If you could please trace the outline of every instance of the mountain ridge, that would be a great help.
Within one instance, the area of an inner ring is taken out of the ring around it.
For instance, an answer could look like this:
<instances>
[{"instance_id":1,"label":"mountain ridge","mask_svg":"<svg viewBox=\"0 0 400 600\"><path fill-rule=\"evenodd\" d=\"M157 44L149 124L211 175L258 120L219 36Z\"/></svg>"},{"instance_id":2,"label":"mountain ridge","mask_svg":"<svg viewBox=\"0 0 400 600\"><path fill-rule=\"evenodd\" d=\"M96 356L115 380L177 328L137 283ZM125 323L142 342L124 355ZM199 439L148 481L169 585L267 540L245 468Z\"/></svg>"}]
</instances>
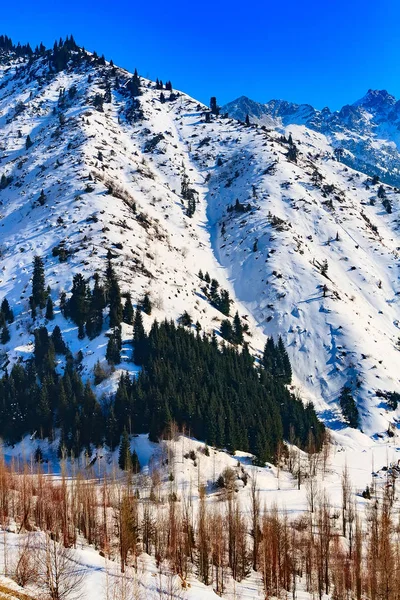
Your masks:
<instances>
[{"instance_id":1,"label":"mountain ridge","mask_svg":"<svg viewBox=\"0 0 400 600\"><path fill-rule=\"evenodd\" d=\"M335 111L331 111L328 107L318 110L308 104L298 104L282 100L272 100L264 104L258 103L243 96L223 106L222 111L244 122L247 115L255 121L268 127L282 130L289 125L303 125L328 137L330 141L341 154L341 160L349 166L372 176L377 174L384 182L400 187L400 102L385 90L374 90L370 89L362 98Z\"/></svg>"}]
</instances>

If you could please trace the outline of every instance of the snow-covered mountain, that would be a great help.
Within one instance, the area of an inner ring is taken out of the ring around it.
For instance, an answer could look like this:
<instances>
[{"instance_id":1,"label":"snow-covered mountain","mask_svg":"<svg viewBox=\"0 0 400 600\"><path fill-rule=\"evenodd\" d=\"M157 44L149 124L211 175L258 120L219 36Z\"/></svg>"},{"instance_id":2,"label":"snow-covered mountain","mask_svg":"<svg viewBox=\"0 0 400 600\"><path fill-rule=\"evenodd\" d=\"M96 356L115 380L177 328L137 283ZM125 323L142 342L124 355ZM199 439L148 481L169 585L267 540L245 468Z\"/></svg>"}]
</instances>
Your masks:
<instances>
[{"instance_id":1,"label":"snow-covered mountain","mask_svg":"<svg viewBox=\"0 0 400 600\"><path fill-rule=\"evenodd\" d=\"M211 115L202 104L181 92L161 90L159 85L141 78L140 96L132 96L132 74L90 54L78 58L72 50L63 69L48 55L18 58L12 53L3 54L0 75L0 178L3 174L0 196L0 300L6 296L16 315L10 341L0 347L2 369L30 355L33 349L33 325L29 309L33 255L40 254L45 261L45 273L56 307L56 320L73 352L83 350L83 374L90 379L98 357L104 361L107 331L93 341L77 339L77 327L63 318L59 309L59 293L71 290L72 276L80 271L87 278L105 270L107 251L111 250L123 293L130 292L135 304L149 291L154 309L146 324L166 316L177 319L186 309L205 331L218 330L224 316L210 304L200 288L199 269L215 277L234 299L231 315L237 311L248 319L250 349L258 355L268 335L282 335L291 358L296 383L304 400L313 400L322 418L331 426L342 426L337 400L342 386L349 384L360 407L363 429L367 434L384 433L399 411L389 411L379 392L399 391L400 282L399 277L399 196L391 186L376 184L367 176L340 163L334 153L335 140L310 126L310 119L319 120L324 111L284 129L292 144L277 131L254 125L248 127L231 118ZM114 389L121 369L131 372L131 326L123 326L124 361L97 390L100 395ZM181 191L183 181L196 201L192 217ZM348 111L349 122L355 113L365 115L370 97ZM283 105L269 115L286 127ZM60 247L66 260L60 263Z\"/></svg>"},{"instance_id":2,"label":"snow-covered mountain","mask_svg":"<svg viewBox=\"0 0 400 600\"><path fill-rule=\"evenodd\" d=\"M386 91L370 89L364 97L352 104L343 106L339 111L332 112L328 107L318 110L307 104L300 105L282 100L272 100L265 104L259 103L243 96L223 107L222 111L237 119L244 121L247 115L255 122L265 125L270 128L283 128L291 124L304 125L308 128L326 135L335 149L339 151L342 162L369 175L379 175L382 180L394 186L400 186L400 102Z\"/></svg>"}]
</instances>

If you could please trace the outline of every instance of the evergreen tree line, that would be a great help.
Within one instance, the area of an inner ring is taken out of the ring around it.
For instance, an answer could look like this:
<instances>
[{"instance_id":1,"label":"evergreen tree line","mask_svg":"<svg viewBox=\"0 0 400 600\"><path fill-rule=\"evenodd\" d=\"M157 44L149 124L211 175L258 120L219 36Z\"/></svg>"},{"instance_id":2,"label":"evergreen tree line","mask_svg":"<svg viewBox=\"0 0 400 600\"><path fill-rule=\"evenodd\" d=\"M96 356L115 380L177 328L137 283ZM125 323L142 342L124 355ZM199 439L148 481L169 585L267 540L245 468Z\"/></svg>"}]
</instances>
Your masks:
<instances>
[{"instance_id":1,"label":"evergreen tree line","mask_svg":"<svg viewBox=\"0 0 400 600\"><path fill-rule=\"evenodd\" d=\"M282 382L290 385L292 377L292 371L289 357L285 347L281 336L279 336L277 345L272 337L270 337L265 344L262 361L265 370L272 375L281 379Z\"/></svg>"},{"instance_id":2,"label":"evergreen tree line","mask_svg":"<svg viewBox=\"0 0 400 600\"><path fill-rule=\"evenodd\" d=\"M54 438L56 428L61 432L60 450L77 455L84 449L105 443L113 449L117 447L124 431L135 433L150 432L151 440L156 440L169 430L172 421L208 443L233 450L240 449L254 453L261 462L273 459L280 441L294 436L301 447L305 447L311 430L317 448L321 444L324 428L317 418L312 404L305 407L284 386L291 381L291 366L282 338L275 344L272 338L267 341L260 367L256 365L245 344L241 352L235 348L219 347L215 334L210 338L196 327L196 336L182 324L177 326L172 322L154 323L148 335L143 326L142 311L151 314L151 303L147 294L135 312L129 295L123 307L119 287L109 253L104 285L97 274L92 291L81 274L74 275L71 297L61 296L60 306L64 316L78 324L78 337L94 337L102 331L104 307L109 306L109 324L112 329L107 348L106 358L112 365L120 362L122 320L132 325L134 345L132 360L143 368L137 379L122 376L114 399L101 406L88 382L84 385L79 373L81 354L74 358L65 343L58 325L50 335L46 326L41 326L34 331L34 354L24 365L18 364L0 380L0 434L6 441L17 442L24 434L36 432L42 437ZM50 290L46 289L43 262L38 256L34 258L31 304L33 310L46 307L46 316L50 319L53 308L49 309ZM243 326L237 313L233 321L233 343L243 344ZM0 322L9 323L14 319L9 303L5 299L1 305ZM64 355L65 368L62 376L56 370L56 357ZM210 282L210 297L219 297L217 281ZM94 376L98 383L103 377L99 363ZM210 279L207 272L203 280Z\"/></svg>"},{"instance_id":3,"label":"evergreen tree line","mask_svg":"<svg viewBox=\"0 0 400 600\"><path fill-rule=\"evenodd\" d=\"M6 373L0 380L0 435L6 442L15 443L27 434L35 434L39 437L54 439L56 427L61 429L60 453L62 446L77 455L85 448L89 448L91 444L99 445L103 442L104 430L102 410L89 383L84 384L79 374L79 359L74 359L63 339L60 329L57 325L50 336L46 327L40 327L34 331L35 346L33 358L27 361L25 365L19 364L14 365L10 373ZM56 370L56 356L65 354L66 367L61 377Z\"/></svg>"},{"instance_id":4,"label":"evergreen tree line","mask_svg":"<svg viewBox=\"0 0 400 600\"><path fill-rule=\"evenodd\" d=\"M284 384L291 374L289 360L281 342L274 346L274 357L270 355L271 342L262 366L256 367L253 358L245 346L241 353L235 348L219 347L215 335L210 339L205 335L195 335L182 326L176 326L171 320L160 324L155 321L148 335L139 327L134 334L134 362L144 367L136 380L126 376L121 378L113 407L116 429L119 433L128 422L135 433L150 432L150 438L155 441L166 432L173 421L199 439L206 440L209 444L227 448L231 451L238 449L254 453L261 462L273 459L280 441L293 434L301 447L306 447L311 431L318 449L322 442L324 427L319 421L311 403L306 407L289 392ZM112 445L116 445L117 438L108 441ZM279 373L274 370L279 364Z\"/></svg>"},{"instance_id":5,"label":"evergreen tree line","mask_svg":"<svg viewBox=\"0 0 400 600\"><path fill-rule=\"evenodd\" d=\"M28 56L32 56L33 52L31 47L29 43L22 45L19 42L16 44L13 43L12 39L4 35L0 35L0 51L11 52L15 53L16 57Z\"/></svg>"},{"instance_id":6,"label":"evergreen tree line","mask_svg":"<svg viewBox=\"0 0 400 600\"><path fill-rule=\"evenodd\" d=\"M83 59L87 61L94 62L102 66L106 64L104 56L99 57L96 52L89 54L82 48L77 45L72 34L64 39L62 38L55 41L52 49L47 49L43 43L39 43L33 51L29 43L22 45L20 43L14 44L11 38L2 34L0 37L0 52L12 53L17 57L28 57L31 65L34 59L47 56L50 66L57 72L64 70L68 65L75 66L79 64Z\"/></svg>"},{"instance_id":7,"label":"evergreen tree line","mask_svg":"<svg viewBox=\"0 0 400 600\"><path fill-rule=\"evenodd\" d=\"M17 364L0 381L0 436L8 442L15 443L25 434L36 432L39 437L54 439L56 428L60 430L60 455L64 450L69 454L79 455L83 450L106 443L112 449L117 447L124 432L139 433L150 432L151 439L155 441L169 430L172 421L187 429L191 434L212 444L232 450L240 449L254 453L260 461L273 460L279 443L284 438L294 437L300 446L306 448L311 431L317 448L321 446L324 427L318 420L312 405L305 406L289 392L284 384L285 378L271 371L271 362L256 368L253 359L245 347L241 353L234 349L225 347L219 348L215 337L195 335L172 322L154 323L149 334L145 334L140 311L136 312L134 326L134 361L144 368L138 378L122 377L115 395L111 402L100 405L89 383L84 384L79 373L79 359L74 359L67 347L57 325L50 336L45 326L35 329L34 356L25 365ZM62 376L56 372L56 355L65 355L65 370ZM125 454L120 464L127 464Z\"/></svg>"},{"instance_id":8,"label":"evergreen tree line","mask_svg":"<svg viewBox=\"0 0 400 600\"><path fill-rule=\"evenodd\" d=\"M201 288L204 294L209 300L214 307L228 317L230 313L230 308L231 300L228 291L222 288L220 288L219 283L215 278L211 279L209 273L207 272L203 275L201 269L198 274L199 278L206 284Z\"/></svg>"},{"instance_id":9,"label":"evergreen tree line","mask_svg":"<svg viewBox=\"0 0 400 600\"><path fill-rule=\"evenodd\" d=\"M158 90L162 90L164 89L164 85L162 81L163 80L156 79L155 88ZM172 85L171 81L167 81L165 84L165 90L170 91L172 91Z\"/></svg>"}]
</instances>

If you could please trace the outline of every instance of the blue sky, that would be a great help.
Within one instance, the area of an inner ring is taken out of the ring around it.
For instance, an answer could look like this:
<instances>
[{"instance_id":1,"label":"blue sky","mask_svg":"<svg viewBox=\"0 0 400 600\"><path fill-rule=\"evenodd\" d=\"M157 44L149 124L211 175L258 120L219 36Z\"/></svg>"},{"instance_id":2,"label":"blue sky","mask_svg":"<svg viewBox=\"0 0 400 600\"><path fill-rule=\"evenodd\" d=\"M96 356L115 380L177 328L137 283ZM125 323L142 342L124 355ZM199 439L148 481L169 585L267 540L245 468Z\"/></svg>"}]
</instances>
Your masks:
<instances>
[{"instance_id":1,"label":"blue sky","mask_svg":"<svg viewBox=\"0 0 400 600\"><path fill-rule=\"evenodd\" d=\"M17 41L52 45L55 39L73 33L78 44L99 53L130 70L137 67L140 74L153 78L170 79L174 86L207 103L211 95L216 95L220 105L243 94L263 102L273 98L281 98L297 102L307 102L319 108L327 105L334 109L358 99L370 88L384 88L400 98L400 37L398 32L400 21L400 3L396 0L296 0L258 0L247 3L216 1L205 2L144 0L94 0L64 0L61 7L52 0L20 0L16 3L7 2L2 6L0 30Z\"/></svg>"}]
</instances>

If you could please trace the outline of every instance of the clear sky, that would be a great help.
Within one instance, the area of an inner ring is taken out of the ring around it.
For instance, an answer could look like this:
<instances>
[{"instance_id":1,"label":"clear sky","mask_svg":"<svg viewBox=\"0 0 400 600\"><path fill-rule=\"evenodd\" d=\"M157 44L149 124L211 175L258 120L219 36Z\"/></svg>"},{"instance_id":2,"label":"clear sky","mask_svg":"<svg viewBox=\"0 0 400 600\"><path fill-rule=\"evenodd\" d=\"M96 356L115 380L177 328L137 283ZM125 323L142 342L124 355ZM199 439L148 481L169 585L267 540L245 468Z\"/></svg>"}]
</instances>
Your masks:
<instances>
[{"instance_id":1,"label":"clear sky","mask_svg":"<svg viewBox=\"0 0 400 600\"><path fill-rule=\"evenodd\" d=\"M67 0L19 0L2 3L0 21L1 32L22 43L29 41L33 46L42 41L47 46L53 45L54 39L73 33L77 43L89 50L94 50L131 71L137 67L140 74L152 78L170 79L175 87L205 102L215 94L220 105L243 94L263 102L276 98L309 103L319 108L326 106L335 109L364 95L369 88L386 89L400 98L400 0L255 0L248 2L217 0L207 2L174 0Z\"/></svg>"}]
</instances>

